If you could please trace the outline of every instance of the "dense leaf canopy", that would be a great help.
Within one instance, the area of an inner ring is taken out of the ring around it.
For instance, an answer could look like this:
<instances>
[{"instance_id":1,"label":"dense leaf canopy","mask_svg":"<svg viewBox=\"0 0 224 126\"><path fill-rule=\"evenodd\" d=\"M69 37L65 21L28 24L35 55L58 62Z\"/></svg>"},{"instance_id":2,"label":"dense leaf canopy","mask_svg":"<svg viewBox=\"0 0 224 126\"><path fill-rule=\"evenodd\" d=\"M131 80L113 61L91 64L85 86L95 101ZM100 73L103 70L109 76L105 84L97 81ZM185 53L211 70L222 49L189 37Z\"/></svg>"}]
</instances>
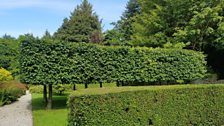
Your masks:
<instances>
[{"instance_id":1,"label":"dense leaf canopy","mask_svg":"<svg viewBox=\"0 0 224 126\"><path fill-rule=\"evenodd\" d=\"M39 84L76 84L82 83L86 84L98 82L147 82L149 83L165 81L175 81L181 80L185 81L197 79L203 77L206 71L204 56L202 53L192 51L177 49L159 49L141 48L119 47L106 47L90 44L83 44L69 43L57 42L51 43L44 41L26 41L22 43L20 63L21 63L21 81L26 83Z\"/></svg>"}]
</instances>

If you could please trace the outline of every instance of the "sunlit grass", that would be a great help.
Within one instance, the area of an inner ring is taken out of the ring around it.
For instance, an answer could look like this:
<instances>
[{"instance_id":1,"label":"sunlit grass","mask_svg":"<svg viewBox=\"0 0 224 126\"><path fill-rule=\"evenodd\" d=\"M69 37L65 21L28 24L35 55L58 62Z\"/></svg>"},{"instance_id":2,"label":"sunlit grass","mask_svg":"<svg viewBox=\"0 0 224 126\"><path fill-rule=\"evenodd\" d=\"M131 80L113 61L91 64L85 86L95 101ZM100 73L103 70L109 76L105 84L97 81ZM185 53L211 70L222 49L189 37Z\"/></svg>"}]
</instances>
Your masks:
<instances>
[{"instance_id":1,"label":"sunlit grass","mask_svg":"<svg viewBox=\"0 0 224 126\"><path fill-rule=\"evenodd\" d=\"M185 84L181 85L172 85L156 86L134 86L118 87L113 87L107 88L109 87L99 88L95 88L81 89L73 92L72 94L77 96L82 95L92 95L112 93L116 93L128 91L132 91L147 90L153 90L174 89L191 88L204 88L212 86L224 86L223 84Z\"/></svg>"},{"instance_id":2,"label":"sunlit grass","mask_svg":"<svg viewBox=\"0 0 224 126\"><path fill-rule=\"evenodd\" d=\"M67 101L68 96L71 91L67 92L62 96L53 95L53 109L51 110L47 110L45 109L45 105L43 101L43 95L41 94L32 94L32 98L33 116L33 122L34 126L67 126L67 115L68 117ZM88 89L96 89L100 87L100 85L98 84L89 84L88 87ZM76 87L77 91L82 90L84 90L85 86L82 84L76 84ZM114 87L117 85L115 84L103 84L103 87Z\"/></svg>"},{"instance_id":3,"label":"sunlit grass","mask_svg":"<svg viewBox=\"0 0 224 126\"><path fill-rule=\"evenodd\" d=\"M34 126L67 126L67 121L68 111L66 103L67 103L67 99L69 95L71 92L68 92L64 94L66 95L60 96L53 96L53 109L51 110L46 110L43 101L42 96L43 98L42 94L32 94L33 115ZM92 84L88 86L88 89L84 89L84 85L76 85L77 90L72 92L72 94L76 96L83 95L97 95L109 93L117 93L127 91L151 90L175 89L188 88L203 88L211 86L224 86L223 84L215 84L187 85L180 85L160 86L141 86L135 87L137 86L123 87L118 87L117 88L115 84L103 84L103 88L99 88L99 84Z\"/></svg>"},{"instance_id":4,"label":"sunlit grass","mask_svg":"<svg viewBox=\"0 0 224 126\"><path fill-rule=\"evenodd\" d=\"M53 109L51 110L46 110L45 107L44 102L43 104L42 94L32 94L32 98L33 114L33 122L34 126L67 126L67 114L68 112L66 103L67 101L67 95L59 96L53 96Z\"/></svg>"}]
</instances>

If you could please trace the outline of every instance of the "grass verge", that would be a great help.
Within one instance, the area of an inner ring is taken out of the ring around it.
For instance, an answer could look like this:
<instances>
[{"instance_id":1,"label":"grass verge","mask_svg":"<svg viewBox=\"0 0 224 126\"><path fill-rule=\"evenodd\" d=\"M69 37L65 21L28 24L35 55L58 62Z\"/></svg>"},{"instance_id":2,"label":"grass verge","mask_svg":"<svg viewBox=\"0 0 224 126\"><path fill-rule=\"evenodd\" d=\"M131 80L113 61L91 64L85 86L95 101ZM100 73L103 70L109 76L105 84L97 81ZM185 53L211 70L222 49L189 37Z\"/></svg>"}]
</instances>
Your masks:
<instances>
[{"instance_id":1,"label":"grass verge","mask_svg":"<svg viewBox=\"0 0 224 126\"><path fill-rule=\"evenodd\" d=\"M223 86L224 88L224 84L184 84L186 85L182 84L184 85L171 85L155 86L132 86L116 87L110 87L98 88L94 88L82 89L72 92L73 97L74 96L91 95L95 95L108 94L115 93L126 92L133 91L150 90L154 91L157 90L163 90L176 89L193 88L204 88L212 86L218 87Z\"/></svg>"}]
</instances>

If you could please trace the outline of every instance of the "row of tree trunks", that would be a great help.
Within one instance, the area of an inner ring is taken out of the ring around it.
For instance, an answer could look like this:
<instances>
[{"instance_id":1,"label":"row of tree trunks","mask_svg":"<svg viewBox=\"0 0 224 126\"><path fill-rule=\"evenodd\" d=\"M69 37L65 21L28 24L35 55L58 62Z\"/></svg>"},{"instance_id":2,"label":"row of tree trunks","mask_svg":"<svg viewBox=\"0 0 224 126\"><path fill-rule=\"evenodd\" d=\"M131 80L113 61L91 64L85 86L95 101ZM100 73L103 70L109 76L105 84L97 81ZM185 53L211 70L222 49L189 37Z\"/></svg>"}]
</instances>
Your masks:
<instances>
[{"instance_id":1,"label":"row of tree trunks","mask_svg":"<svg viewBox=\"0 0 224 126\"><path fill-rule=\"evenodd\" d=\"M46 104L46 108L48 109L52 109L52 98L53 94L52 96L53 93L52 88L52 84L49 84L48 87L48 98L47 95L47 85L43 85L43 97L44 101ZM74 85L73 88L73 90L76 90L76 85ZM100 86L101 89L103 86L101 81ZM85 84L85 88L88 88L88 84Z\"/></svg>"}]
</instances>

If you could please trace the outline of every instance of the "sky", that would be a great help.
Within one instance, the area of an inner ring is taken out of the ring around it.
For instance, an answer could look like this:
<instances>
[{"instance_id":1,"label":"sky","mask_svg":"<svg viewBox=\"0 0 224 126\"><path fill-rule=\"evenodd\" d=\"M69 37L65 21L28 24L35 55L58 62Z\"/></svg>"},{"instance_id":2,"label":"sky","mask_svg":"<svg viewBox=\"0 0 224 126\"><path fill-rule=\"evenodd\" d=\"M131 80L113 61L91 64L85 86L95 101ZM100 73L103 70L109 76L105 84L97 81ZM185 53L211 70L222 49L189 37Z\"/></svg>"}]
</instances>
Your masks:
<instances>
[{"instance_id":1,"label":"sky","mask_svg":"<svg viewBox=\"0 0 224 126\"><path fill-rule=\"evenodd\" d=\"M15 37L17 37L24 34L31 33L35 36L41 37L47 29L52 35L62 24L63 19L70 16L70 14L78 4L80 4L82 0L0 0L0 37L6 34ZM93 6L94 11L99 15L100 19L102 19L102 26L104 31L112 28L111 22L115 22L120 19L120 17L124 11L128 0L88 0Z\"/></svg>"}]
</instances>

